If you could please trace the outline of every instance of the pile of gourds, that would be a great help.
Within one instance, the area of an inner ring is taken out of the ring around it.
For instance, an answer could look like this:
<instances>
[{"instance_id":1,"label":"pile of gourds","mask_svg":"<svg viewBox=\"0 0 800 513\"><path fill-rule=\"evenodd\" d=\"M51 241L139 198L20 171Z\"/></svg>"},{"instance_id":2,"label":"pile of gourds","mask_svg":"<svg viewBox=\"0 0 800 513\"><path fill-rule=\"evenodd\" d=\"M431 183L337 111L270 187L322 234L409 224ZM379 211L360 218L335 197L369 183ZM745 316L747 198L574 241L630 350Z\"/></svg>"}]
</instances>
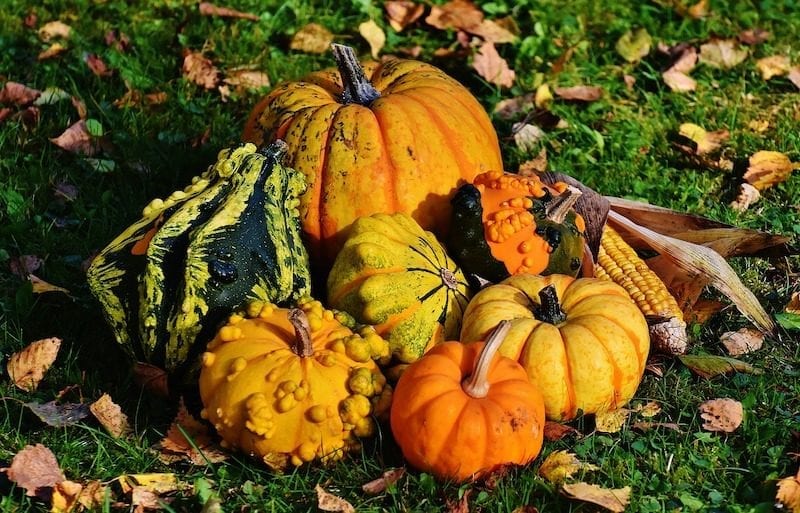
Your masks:
<instances>
[{"instance_id":1,"label":"pile of gourds","mask_svg":"<svg viewBox=\"0 0 800 513\"><path fill-rule=\"evenodd\" d=\"M623 406L636 393L649 351L648 326L642 313L624 289L610 281L578 276L586 257L585 220L574 208L581 191L572 186L503 172L497 136L485 111L464 87L430 64L400 59L360 64L350 48L333 45L339 70L325 70L277 87L254 109L243 134L246 144L220 153L218 161L183 190L149 203L138 220L98 255L88 273L89 282L118 340L136 358L163 367L172 374L199 381L203 417L213 424L226 446L257 456L273 468L337 460L377 430L375 422L387 421L408 463L443 478L465 480L507 463L526 464L541 450L545 417L559 421Z\"/></svg>"}]
</instances>

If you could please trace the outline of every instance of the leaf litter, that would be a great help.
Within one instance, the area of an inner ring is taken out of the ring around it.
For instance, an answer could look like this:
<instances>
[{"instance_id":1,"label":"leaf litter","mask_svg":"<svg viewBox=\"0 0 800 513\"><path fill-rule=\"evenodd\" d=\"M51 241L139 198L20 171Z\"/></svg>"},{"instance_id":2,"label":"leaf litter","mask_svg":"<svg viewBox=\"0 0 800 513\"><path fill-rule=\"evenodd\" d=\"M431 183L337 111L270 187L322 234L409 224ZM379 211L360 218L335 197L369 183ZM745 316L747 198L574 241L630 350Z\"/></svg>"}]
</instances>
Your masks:
<instances>
[{"instance_id":1,"label":"leaf litter","mask_svg":"<svg viewBox=\"0 0 800 513\"><path fill-rule=\"evenodd\" d=\"M45 374L56 360L61 344L61 338L51 337L33 342L20 351L12 354L7 364L7 371L14 385L23 390L30 392L34 391L42 380Z\"/></svg>"}]
</instances>

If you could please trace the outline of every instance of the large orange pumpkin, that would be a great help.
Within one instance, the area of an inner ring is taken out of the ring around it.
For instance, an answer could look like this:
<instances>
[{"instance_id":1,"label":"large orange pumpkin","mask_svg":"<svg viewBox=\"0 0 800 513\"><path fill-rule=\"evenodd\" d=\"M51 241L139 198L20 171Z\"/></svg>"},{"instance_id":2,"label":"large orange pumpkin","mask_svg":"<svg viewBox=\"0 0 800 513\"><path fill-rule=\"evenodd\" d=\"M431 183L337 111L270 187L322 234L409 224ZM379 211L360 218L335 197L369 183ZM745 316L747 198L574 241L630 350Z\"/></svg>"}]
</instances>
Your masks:
<instances>
[{"instance_id":1,"label":"large orange pumpkin","mask_svg":"<svg viewBox=\"0 0 800 513\"><path fill-rule=\"evenodd\" d=\"M300 203L302 225L308 240L312 257L331 263L343 241L342 230L358 217L379 213L403 212L411 215L425 229L443 235L450 218L449 200L457 187L472 180L480 172L502 169L498 140L487 113L466 88L434 66L414 60L394 59L382 63L368 62L360 66L351 48L334 44L334 53L339 69L314 72L298 82L288 82L278 86L255 107L245 127L243 140L263 146L277 139L285 139L289 149L286 163L306 175L308 188Z\"/></svg>"},{"instance_id":2,"label":"large orange pumpkin","mask_svg":"<svg viewBox=\"0 0 800 513\"><path fill-rule=\"evenodd\" d=\"M482 290L469 303L462 322L461 340L466 342L484 337L504 320L511 320L512 327L499 351L505 356L519 361L526 370L532 382L538 385L543 395L548 419L557 421L570 420L580 412L593 413L617 409L627 403L634 395L642 378L650 345L648 327L644 316L623 288L612 282L593 278L576 279L563 275L540 276L520 273Z\"/></svg>"}]
</instances>

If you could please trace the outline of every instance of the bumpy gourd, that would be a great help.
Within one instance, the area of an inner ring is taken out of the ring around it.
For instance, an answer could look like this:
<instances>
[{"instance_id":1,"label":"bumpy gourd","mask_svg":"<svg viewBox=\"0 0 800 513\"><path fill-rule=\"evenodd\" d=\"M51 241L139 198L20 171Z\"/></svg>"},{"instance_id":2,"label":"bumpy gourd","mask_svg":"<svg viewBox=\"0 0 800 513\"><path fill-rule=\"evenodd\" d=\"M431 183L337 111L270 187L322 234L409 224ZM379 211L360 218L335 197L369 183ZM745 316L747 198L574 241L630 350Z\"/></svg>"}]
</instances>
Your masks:
<instances>
[{"instance_id":1,"label":"bumpy gourd","mask_svg":"<svg viewBox=\"0 0 800 513\"><path fill-rule=\"evenodd\" d=\"M359 322L375 326L376 331L388 341L393 354L398 361L407 363L415 360L436 343L457 338L460 330L461 317L471 294L463 274L431 232L425 232L408 214L377 214L357 219L350 229L344 246L335 261L327 282L329 306L350 313Z\"/></svg>"},{"instance_id":2,"label":"bumpy gourd","mask_svg":"<svg viewBox=\"0 0 800 513\"><path fill-rule=\"evenodd\" d=\"M622 407L633 397L642 378L650 346L648 327L644 316L622 287L610 281L592 278L575 279L564 275L539 276L520 274L483 289L472 299L464 315L460 340L467 342L484 337L504 320L511 320L512 328L499 350L501 354L520 362L533 383L537 384L543 395L548 419L558 421L572 420L580 411L586 414L612 410Z\"/></svg>"},{"instance_id":3,"label":"bumpy gourd","mask_svg":"<svg viewBox=\"0 0 800 513\"><path fill-rule=\"evenodd\" d=\"M203 353L199 384L200 394L204 407L200 415L213 424L226 446L260 458L271 467L279 469L316 460L326 463L340 459L346 452L358 449L360 438L372 436L375 431L374 416L389 410L391 390L373 359L387 359L389 352L386 342L368 327L356 334L337 321L334 312L323 308L320 302L305 298L293 309L279 308L271 304L255 303L249 305L245 314L232 316Z\"/></svg>"},{"instance_id":4,"label":"bumpy gourd","mask_svg":"<svg viewBox=\"0 0 800 513\"><path fill-rule=\"evenodd\" d=\"M503 168L497 136L485 110L466 88L437 68L419 61L399 59L359 64L352 49L334 44L334 55L340 69L315 72L300 80L279 85L255 107L244 130L243 139L261 145L280 138L289 145L289 163L305 175L310 188L301 198L300 211L312 258L329 267L343 243L343 230L358 217L380 212L404 212L409 214L425 229L443 235L450 218L450 199L458 186L472 180L479 172Z\"/></svg>"},{"instance_id":5,"label":"bumpy gourd","mask_svg":"<svg viewBox=\"0 0 800 513\"><path fill-rule=\"evenodd\" d=\"M543 443L544 409L542 397L536 385L530 382L524 369L515 361L495 353L511 325L499 327L486 341L467 344L447 342L436 346L407 368L397 384L390 415L392 432L407 461L414 467L443 479L461 481L481 475L502 464L529 464L539 453Z\"/></svg>"},{"instance_id":6,"label":"bumpy gourd","mask_svg":"<svg viewBox=\"0 0 800 513\"><path fill-rule=\"evenodd\" d=\"M166 199L156 199L144 208L141 219L125 230L94 259L86 275L91 289L98 299L119 343L137 359L147 361L179 374L191 366L220 323L235 309L248 300L260 300L285 303L309 292L310 279L308 257L301 240L298 209L299 196L306 189L302 175L281 164L286 145L278 142L259 153L252 143L221 151L215 164L183 190L174 192Z\"/></svg>"},{"instance_id":7,"label":"bumpy gourd","mask_svg":"<svg viewBox=\"0 0 800 513\"><path fill-rule=\"evenodd\" d=\"M571 208L581 194L578 189L562 182L546 185L534 176L523 176L497 171L477 175L472 184L461 186L453 198L452 225L459 228L450 231L447 240L448 249L467 275L476 275L491 282L499 281L511 275L520 273L543 274L555 273L576 275L580 269L584 248L584 220Z\"/></svg>"}]
</instances>

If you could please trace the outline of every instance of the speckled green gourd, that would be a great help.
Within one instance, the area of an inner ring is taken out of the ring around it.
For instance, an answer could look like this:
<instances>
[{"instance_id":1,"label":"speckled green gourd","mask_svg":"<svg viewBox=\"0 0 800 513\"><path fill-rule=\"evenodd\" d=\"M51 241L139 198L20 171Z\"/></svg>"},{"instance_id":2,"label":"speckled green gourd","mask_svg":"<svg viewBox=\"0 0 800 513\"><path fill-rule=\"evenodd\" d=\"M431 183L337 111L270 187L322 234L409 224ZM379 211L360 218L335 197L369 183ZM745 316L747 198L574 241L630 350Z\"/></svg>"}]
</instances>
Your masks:
<instances>
[{"instance_id":1,"label":"speckled green gourd","mask_svg":"<svg viewBox=\"0 0 800 513\"><path fill-rule=\"evenodd\" d=\"M221 151L215 164L183 190L174 192L166 199L156 199L144 208L142 217L109 244L93 261L87 275L90 288L99 301L119 343L135 358L175 371L191 366L204 345L233 310L251 299L283 304L310 292L309 258L300 238L298 198L307 187L301 174L280 164L286 146L279 142L258 153L252 143Z\"/></svg>"}]
</instances>

